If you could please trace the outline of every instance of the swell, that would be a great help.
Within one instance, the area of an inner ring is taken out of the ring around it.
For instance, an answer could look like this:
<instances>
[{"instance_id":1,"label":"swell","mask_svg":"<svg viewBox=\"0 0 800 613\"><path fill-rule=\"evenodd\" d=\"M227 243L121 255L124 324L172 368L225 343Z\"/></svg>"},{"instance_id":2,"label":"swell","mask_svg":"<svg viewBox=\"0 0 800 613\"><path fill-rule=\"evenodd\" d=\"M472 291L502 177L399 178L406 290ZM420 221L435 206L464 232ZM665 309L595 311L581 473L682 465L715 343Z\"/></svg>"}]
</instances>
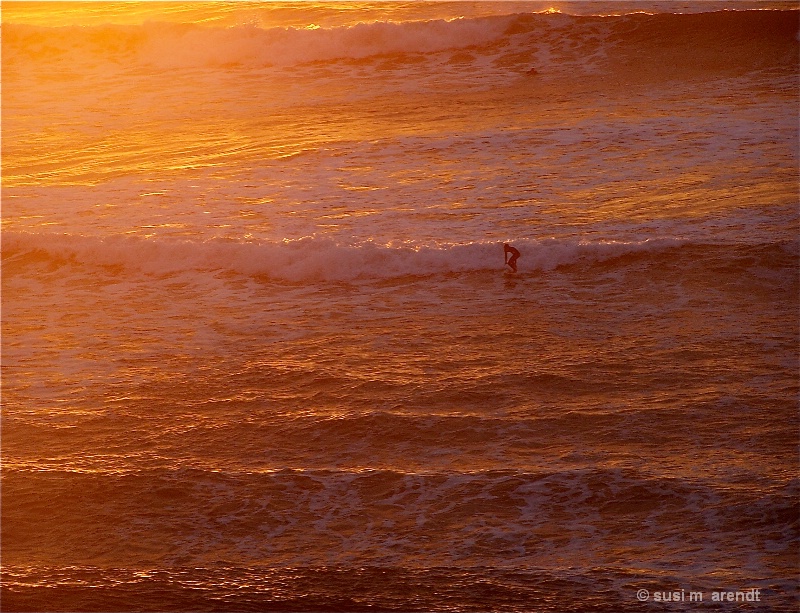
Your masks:
<instances>
[{"instance_id":1,"label":"swell","mask_svg":"<svg viewBox=\"0 0 800 613\"><path fill-rule=\"evenodd\" d=\"M156 276L187 272L228 273L292 282L319 281L345 281L482 272L503 269L501 243L482 243L427 245L404 244L396 246L373 243L343 244L327 238L311 237L295 240L244 243L227 240L190 241L144 239L132 237L93 237L65 234L42 234L10 231L3 234L2 254L5 271L12 274L31 265L44 267L52 271L71 266L102 269L115 274L134 273ZM520 271L548 271L563 267L601 264L623 266L640 261L668 264L675 257L687 256L689 261L699 258L707 265L716 265L725 269L756 266L778 269L796 267L799 241L781 241L758 244L708 244L666 238L635 241L529 240L513 241L523 254L518 263Z\"/></svg>"},{"instance_id":2,"label":"swell","mask_svg":"<svg viewBox=\"0 0 800 613\"><path fill-rule=\"evenodd\" d=\"M602 466L612 454L630 455L633 449L646 450L655 442L667 457L680 458L691 449L722 449L747 454L746 444L791 453L793 443L783 424L792 422L794 406L789 400L769 403L769 409L756 411L746 402L735 402L730 397L657 410L643 402L644 408L611 411L603 406L571 411L536 399L541 393L533 387L527 392L531 406L512 417L460 412L435 412L429 407L398 412L361 410L315 411L293 407L281 409L278 402L211 401L169 410L170 400L157 396L109 402L105 412L51 415L16 412L13 405L4 417L6 466L10 471L63 471L68 473L132 475L184 463L237 474L271 473L280 467L303 467L306 472L369 466L403 474L442 472L495 472L498 466L509 472L561 467ZM667 459L667 470L675 474L693 474L697 453L688 460ZM299 403L302 407L317 406L315 399ZM650 470L656 471L661 460L650 462ZM97 450L87 457L84 449Z\"/></svg>"},{"instance_id":3,"label":"swell","mask_svg":"<svg viewBox=\"0 0 800 613\"><path fill-rule=\"evenodd\" d=\"M449 20L362 23L354 26L327 28L261 28L250 25L222 28L185 24L150 22L140 25L69 26L56 28L18 24L3 24L3 61L5 70L26 62L83 66L101 64L123 67L153 67L163 69L243 66L248 67L292 66L306 63L364 59L392 55L434 56L446 52L446 60L467 64L479 57L489 57L497 65L532 64L546 73L552 64L579 53L578 63L599 62L601 66L620 66L669 58L678 63L681 70L765 66L776 62L797 64L798 11L757 10L686 14L634 14L604 17L537 13ZM650 66L663 72L665 66Z\"/></svg>"},{"instance_id":4,"label":"swell","mask_svg":"<svg viewBox=\"0 0 800 613\"><path fill-rule=\"evenodd\" d=\"M98 472L22 471L4 468L3 529L4 564L95 564L108 567L122 565L256 563L268 560L274 565L333 564L456 565L505 565L525 567L535 558L541 565L554 555L583 557L586 535L591 532L595 551L649 544L658 558L685 555L690 550L729 544L733 558L740 553L733 544L746 535L760 534L758 547L785 549L798 541L797 479L736 487L700 478L661 478L633 468L591 468L539 472L507 471L406 473L392 470L289 470L238 473L193 469L143 470L125 475ZM705 534L708 525L715 526L713 537Z\"/></svg>"}]
</instances>

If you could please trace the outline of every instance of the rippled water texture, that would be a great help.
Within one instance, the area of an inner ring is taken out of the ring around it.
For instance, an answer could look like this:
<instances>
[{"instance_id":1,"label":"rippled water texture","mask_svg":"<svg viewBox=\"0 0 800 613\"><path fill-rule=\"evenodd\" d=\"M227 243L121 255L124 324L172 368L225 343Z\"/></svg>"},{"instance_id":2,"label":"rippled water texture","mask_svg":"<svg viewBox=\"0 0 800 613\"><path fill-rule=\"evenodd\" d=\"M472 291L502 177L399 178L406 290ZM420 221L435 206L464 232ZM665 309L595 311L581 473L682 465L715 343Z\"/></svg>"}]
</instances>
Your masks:
<instances>
[{"instance_id":1,"label":"rippled water texture","mask_svg":"<svg viewBox=\"0 0 800 613\"><path fill-rule=\"evenodd\" d=\"M2 608L9 611L376 611L796 611L798 603L798 124L798 11L794 2L558 2L560 12L541 2L414 3L3 3L2 382ZM502 261L504 241L521 251L516 275Z\"/></svg>"}]
</instances>

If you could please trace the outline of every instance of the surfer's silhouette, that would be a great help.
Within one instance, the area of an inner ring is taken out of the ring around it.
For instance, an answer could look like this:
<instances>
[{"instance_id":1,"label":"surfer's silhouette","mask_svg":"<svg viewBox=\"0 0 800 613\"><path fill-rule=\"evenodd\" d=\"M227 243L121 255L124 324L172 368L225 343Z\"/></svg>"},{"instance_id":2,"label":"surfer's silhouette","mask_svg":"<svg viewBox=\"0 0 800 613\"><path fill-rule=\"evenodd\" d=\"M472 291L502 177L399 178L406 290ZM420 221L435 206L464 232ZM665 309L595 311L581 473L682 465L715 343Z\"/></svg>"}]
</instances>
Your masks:
<instances>
[{"instance_id":1,"label":"surfer's silhouette","mask_svg":"<svg viewBox=\"0 0 800 613\"><path fill-rule=\"evenodd\" d=\"M510 266L513 271L517 272L516 260L520 257L520 252L515 248L504 242L504 255L505 263ZM507 257L510 252L511 257Z\"/></svg>"}]
</instances>

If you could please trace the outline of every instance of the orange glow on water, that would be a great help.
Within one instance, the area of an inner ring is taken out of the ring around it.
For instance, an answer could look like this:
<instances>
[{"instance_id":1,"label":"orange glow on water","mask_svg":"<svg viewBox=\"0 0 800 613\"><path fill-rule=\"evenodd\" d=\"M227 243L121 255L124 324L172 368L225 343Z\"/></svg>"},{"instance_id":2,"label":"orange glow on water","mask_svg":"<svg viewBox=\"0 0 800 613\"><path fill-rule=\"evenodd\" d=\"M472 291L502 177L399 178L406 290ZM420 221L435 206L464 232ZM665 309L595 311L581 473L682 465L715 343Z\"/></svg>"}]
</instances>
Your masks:
<instances>
[{"instance_id":1,"label":"orange glow on water","mask_svg":"<svg viewBox=\"0 0 800 613\"><path fill-rule=\"evenodd\" d=\"M248 25L308 28L320 27L314 19L323 19L327 26L349 25L365 21L392 21L398 12L407 16L419 15L430 18L453 18L452 11L440 3L425 3L421 6L405 2L316 2L244 1L240 0L213 2L166 2L145 0L136 2L60 2L2 2L3 22L20 23L50 27L77 25L89 26L110 24L125 25L138 25L148 21L189 23L227 27L237 25ZM472 9L481 12L480 6Z\"/></svg>"},{"instance_id":2,"label":"orange glow on water","mask_svg":"<svg viewBox=\"0 0 800 613\"><path fill-rule=\"evenodd\" d=\"M143 2L2 2L3 22L55 27L75 25L128 24L140 24L149 20L199 23L223 19L226 14L235 9L234 5L243 3L219 2L197 2L187 3L165 2ZM214 17L208 18L209 10Z\"/></svg>"}]
</instances>

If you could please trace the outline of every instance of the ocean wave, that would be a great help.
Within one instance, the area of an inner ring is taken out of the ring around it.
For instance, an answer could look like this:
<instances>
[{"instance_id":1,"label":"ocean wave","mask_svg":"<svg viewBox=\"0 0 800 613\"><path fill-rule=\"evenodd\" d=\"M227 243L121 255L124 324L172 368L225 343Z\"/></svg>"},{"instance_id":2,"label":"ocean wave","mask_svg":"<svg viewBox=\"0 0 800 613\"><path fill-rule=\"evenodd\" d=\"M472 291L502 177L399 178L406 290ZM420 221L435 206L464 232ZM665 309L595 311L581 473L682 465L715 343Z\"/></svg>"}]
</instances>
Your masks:
<instances>
[{"instance_id":1,"label":"ocean wave","mask_svg":"<svg viewBox=\"0 0 800 613\"><path fill-rule=\"evenodd\" d=\"M512 569L483 566L469 569L462 566L415 568L392 566L327 566L315 565L285 568L262 565L243 566L229 564L204 567L173 566L168 568L106 568L94 566L4 566L4 603L9 610L98 611L122 610L151 611L325 611L382 611L386 612L431 611L459 611L564 613L582 611L614 611L618 613L640 613L643 607L635 595L639 586L665 587L663 572L634 569L617 564L597 566L587 569L573 567ZM753 580L750 574L745 585L758 587L763 610L795 612L798 590L792 577ZM691 564L684 575L669 574L676 588L684 585L706 590L706 598L721 585L720 573L700 578ZM743 607L738 601L728 608L715 610L738 611ZM737 585L728 578L726 585Z\"/></svg>"},{"instance_id":2,"label":"ocean wave","mask_svg":"<svg viewBox=\"0 0 800 613\"><path fill-rule=\"evenodd\" d=\"M249 563L269 558L274 565L359 563L415 565L480 564L527 567L534 558L539 564L584 556L585 538L613 539L620 546L633 546L645 539L663 542L661 553L678 557L707 544L704 527L713 523L718 531L734 535L758 528L769 529L778 543L791 536L797 480L777 483L763 489L735 490L709 480L664 478L629 468L597 468L533 473L505 471L406 473L390 470L288 470L234 473L183 468L174 470L143 470L133 474L8 471L3 480L13 504L4 509L4 527L12 544L7 553L10 564L19 561L19 553L35 546L42 558L77 564L112 564L121 551L136 564L156 560L165 565L206 564L228 559ZM695 525L695 538L670 543L676 515L682 516L681 525ZM124 523L107 522L108 517L126 518ZM149 518L155 514L162 519L156 527ZM92 529L93 539L86 539L84 529Z\"/></svg>"},{"instance_id":3,"label":"ocean wave","mask_svg":"<svg viewBox=\"0 0 800 613\"><path fill-rule=\"evenodd\" d=\"M217 28L186 24L149 22L140 26L112 25L87 27L69 26L58 28L11 24L4 27L4 46L8 46L7 57L13 61L23 55L36 59L60 59L66 56L120 62L124 61L164 68L241 65L252 66L281 66L343 58L358 59L376 55L404 53L427 53L486 44L498 39L507 28L504 20L472 20L460 19L411 22L401 24L381 22L326 29L290 28L273 28L263 29L253 25Z\"/></svg>"},{"instance_id":4,"label":"ocean wave","mask_svg":"<svg viewBox=\"0 0 800 613\"><path fill-rule=\"evenodd\" d=\"M346 281L483 272L503 269L501 243L479 242L465 244L419 245L410 244L384 245L371 242L350 245L319 237L267 242L153 240L133 237L93 237L65 234L40 234L21 232L4 232L2 249L4 266L9 273L18 265L45 262L51 266L78 265L154 275L166 275L187 272L224 272L288 282L323 281ZM751 246L704 245L677 238L647 239L639 241L524 240L512 241L523 252L518 263L519 272L550 271L563 266L595 264L641 256L658 257L675 250L723 250L725 257L781 266L797 256L797 241Z\"/></svg>"},{"instance_id":5,"label":"ocean wave","mask_svg":"<svg viewBox=\"0 0 800 613\"><path fill-rule=\"evenodd\" d=\"M690 14L632 14L602 17L533 13L447 20L360 23L352 26L324 28L262 28L251 24L222 28L180 23L148 22L141 25L120 25L48 27L19 24L4 24L3 41L4 68L12 68L20 62L68 63L108 63L127 66L147 66L163 69L242 66L251 67L288 66L313 62L352 60L401 54L427 55L460 50L448 60L468 63L477 56L489 56L497 66L520 63L546 69L550 59L555 64L578 52L581 61L616 58L624 61L664 55L671 49L683 49L681 64L705 64L711 69L735 58L750 64L763 64L765 52L770 59L788 57L797 50L798 11L753 10ZM761 49L761 57L751 57L754 48Z\"/></svg>"}]
</instances>

